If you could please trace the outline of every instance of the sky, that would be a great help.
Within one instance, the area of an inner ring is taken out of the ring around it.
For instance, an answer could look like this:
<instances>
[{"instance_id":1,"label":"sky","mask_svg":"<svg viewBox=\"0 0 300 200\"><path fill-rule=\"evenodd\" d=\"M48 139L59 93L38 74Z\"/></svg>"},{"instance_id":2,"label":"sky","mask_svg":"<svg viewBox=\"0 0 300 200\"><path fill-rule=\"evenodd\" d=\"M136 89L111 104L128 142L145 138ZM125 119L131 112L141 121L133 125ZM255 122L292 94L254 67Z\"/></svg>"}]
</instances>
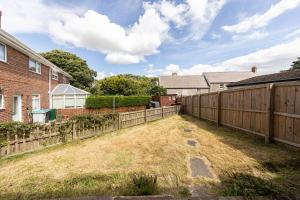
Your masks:
<instances>
[{"instance_id":1,"label":"sky","mask_svg":"<svg viewBox=\"0 0 300 200\"><path fill-rule=\"evenodd\" d=\"M0 9L2 13L2 28L37 52L43 52L55 49L61 49L74 53L87 61L88 65L98 73L98 79L117 74L134 74L150 76L166 75L176 72L181 75L194 75L212 71L249 71L253 65L257 66L258 72L265 73L276 72L290 68L291 63L300 55L300 0L155 0L80 0L0 0Z\"/></svg>"}]
</instances>

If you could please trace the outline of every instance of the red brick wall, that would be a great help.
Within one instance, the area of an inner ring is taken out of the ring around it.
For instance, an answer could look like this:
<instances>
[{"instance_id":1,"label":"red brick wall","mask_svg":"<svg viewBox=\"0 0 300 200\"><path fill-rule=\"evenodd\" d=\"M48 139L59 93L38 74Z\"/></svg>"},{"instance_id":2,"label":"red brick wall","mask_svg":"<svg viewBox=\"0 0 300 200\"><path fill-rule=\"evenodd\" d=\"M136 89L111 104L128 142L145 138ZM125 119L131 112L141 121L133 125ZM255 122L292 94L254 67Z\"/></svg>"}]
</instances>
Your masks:
<instances>
[{"instance_id":1,"label":"red brick wall","mask_svg":"<svg viewBox=\"0 0 300 200\"><path fill-rule=\"evenodd\" d=\"M93 109L79 108L67 108L65 109L58 109L57 111L57 115L63 116L65 118L70 118L77 115L90 114L97 114L112 113L113 110L110 108ZM144 110L147 108L144 106L135 106L133 107L122 107L116 108L116 112L128 112L133 111Z\"/></svg>"},{"instance_id":2,"label":"red brick wall","mask_svg":"<svg viewBox=\"0 0 300 200\"><path fill-rule=\"evenodd\" d=\"M49 98L48 94L49 86L49 67L42 65L41 70L41 74L37 74L29 71L29 57L7 45L7 62L0 62L0 84L1 92L4 97L4 109L0 109L0 122L12 120L13 102L13 95L22 95L22 118L25 123L29 120L26 108L27 106L31 111L32 105L32 94L40 94L41 104L41 108L49 108ZM52 86L52 90L58 83L57 80Z\"/></svg>"}]
</instances>

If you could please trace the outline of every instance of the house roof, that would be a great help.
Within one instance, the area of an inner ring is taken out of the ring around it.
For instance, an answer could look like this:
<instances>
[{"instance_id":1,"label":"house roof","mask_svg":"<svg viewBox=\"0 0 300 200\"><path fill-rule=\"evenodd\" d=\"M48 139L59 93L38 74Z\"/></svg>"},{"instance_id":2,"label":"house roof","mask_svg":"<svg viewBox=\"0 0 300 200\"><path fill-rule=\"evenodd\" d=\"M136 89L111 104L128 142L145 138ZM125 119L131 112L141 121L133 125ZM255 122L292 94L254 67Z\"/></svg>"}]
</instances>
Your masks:
<instances>
[{"instance_id":1,"label":"house roof","mask_svg":"<svg viewBox=\"0 0 300 200\"><path fill-rule=\"evenodd\" d=\"M188 75L180 76L174 75L172 76L160 76L159 79L159 84L165 88L170 88L168 89L175 88L209 88L209 87L203 75Z\"/></svg>"},{"instance_id":2,"label":"house roof","mask_svg":"<svg viewBox=\"0 0 300 200\"><path fill-rule=\"evenodd\" d=\"M49 67L54 70L59 72L70 78L72 78L72 76L66 72L61 69L57 66L52 63L39 54L34 51L22 43L17 39L11 35L0 28L0 41L2 41L6 44L27 55L31 58Z\"/></svg>"},{"instance_id":3,"label":"house roof","mask_svg":"<svg viewBox=\"0 0 300 200\"><path fill-rule=\"evenodd\" d=\"M90 94L90 93L83 90L75 87L71 85L67 84L59 84L52 90L51 94L54 95L72 95L77 94L81 95L79 94L85 95Z\"/></svg>"},{"instance_id":4,"label":"house roof","mask_svg":"<svg viewBox=\"0 0 300 200\"><path fill-rule=\"evenodd\" d=\"M209 84L214 83L228 83L235 82L250 78L258 75L257 73L249 71L245 71L243 72L207 72L203 73L203 74L208 82Z\"/></svg>"},{"instance_id":5,"label":"house roof","mask_svg":"<svg viewBox=\"0 0 300 200\"><path fill-rule=\"evenodd\" d=\"M228 87L238 86L253 85L260 84L277 82L292 81L300 80L300 69L293 69L295 70L291 70L283 71L279 73L270 74L266 75L258 76L240 81L233 83L229 84Z\"/></svg>"}]
</instances>

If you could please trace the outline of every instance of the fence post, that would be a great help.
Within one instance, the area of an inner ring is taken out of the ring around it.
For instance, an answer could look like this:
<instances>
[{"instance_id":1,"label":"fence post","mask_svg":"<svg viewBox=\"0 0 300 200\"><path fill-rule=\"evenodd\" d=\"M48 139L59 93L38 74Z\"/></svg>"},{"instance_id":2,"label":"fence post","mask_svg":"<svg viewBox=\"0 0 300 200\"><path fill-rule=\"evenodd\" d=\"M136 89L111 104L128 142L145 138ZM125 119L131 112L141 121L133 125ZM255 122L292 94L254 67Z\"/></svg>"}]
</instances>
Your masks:
<instances>
[{"instance_id":1,"label":"fence post","mask_svg":"<svg viewBox=\"0 0 300 200\"><path fill-rule=\"evenodd\" d=\"M220 126L221 124L221 92L218 92L217 95L217 103L216 101L217 105L216 104L217 115L216 119L217 121L217 126Z\"/></svg>"},{"instance_id":2,"label":"fence post","mask_svg":"<svg viewBox=\"0 0 300 200\"><path fill-rule=\"evenodd\" d=\"M145 109L144 113L145 117L144 118L146 124L147 121L147 110Z\"/></svg>"},{"instance_id":3,"label":"fence post","mask_svg":"<svg viewBox=\"0 0 300 200\"><path fill-rule=\"evenodd\" d=\"M200 104L198 105L199 107L198 106L199 110L198 116L199 114L198 118L201 119L201 94L199 94L198 103Z\"/></svg>"},{"instance_id":4,"label":"fence post","mask_svg":"<svg viewBox=\"0 0 300 200\"><path fill-rule=\"evenodd\" d=\"M9 131L7 131L7 149L6 154L9 155L10 153L10 142Z\"/></svg>"},{"instance_id":5,"label":"fence post","mask_svg":"<svg viewBox=\"0 0 300 200\"><path fill-rule=\"evenodd\" d=\"M17 132L15 135L15 152L18 153L19 151L19 142Z\"/></svg>"},{"instance_id":6,"label":"fence post","mask_svg":"<svg viewBox=\"0 0 300 200\"><path fill-rule=\"evenodd\" d=\"M72 137L73 141L75 139L77 139L76 126L76 121L74 122L73 120L73 132L72 130L73 134L73 139Z\"/></svg>"},{"instance_id":7,"label":"fence post","mask_svg":"<svg viewBox=\"0 0 300 200\"><path fill-rule=\"evenodd\" d=\"M121 117L120 116L121 114L119 112L118 117L118 129L119 129L123 128L121 126Z\"/></svg>"},{"instance_id":8,"label":"fence post","mask_svg":"<svg viewBox=\"0 0 300 200\"><path fill-rule=\"evenodd\" d=\"M161 107L162 111L162 118L164 118L164 109L165 108Z\"/></svg>"},{"instance_id":9,"label":"fence post","mask_svg":"<svg viewBox=\"0 0 300 200\"><path fill-rule=\"evenodd\" d=\"M193 104L193 95L191 95L191 116L193 116L193 109L194 111Z\"/></svg>"},{"instance_id":10,"label":"fence post","mask_svg":"<svg viewBox=\"0 0 300 200\"><path fill-rule=\"evenodd\" d=\"M267 126L267 131L265 137L265 143L271 143L272 141L273 136L274 132L274 100L275 86L272 84L268 84L267 87L267 122L266 128Z\"/></svg>"}]
</instances>

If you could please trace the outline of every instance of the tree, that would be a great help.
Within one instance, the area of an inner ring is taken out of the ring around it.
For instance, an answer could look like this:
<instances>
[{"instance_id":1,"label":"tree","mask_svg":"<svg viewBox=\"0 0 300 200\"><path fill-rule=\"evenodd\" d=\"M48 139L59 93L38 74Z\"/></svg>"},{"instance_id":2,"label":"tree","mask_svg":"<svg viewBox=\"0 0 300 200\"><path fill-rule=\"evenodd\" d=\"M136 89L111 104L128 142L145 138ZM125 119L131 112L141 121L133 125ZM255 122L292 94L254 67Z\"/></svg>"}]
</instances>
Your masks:
<instances>
[{"instance_id":1,"label":"tree","mask_svg":"<svg viewBox=\"0 0 300 200\"><path fill-rule=\"evenodd\" d=\"M161 86L155 85L150 89L150 93L152 96L156 96L165 95L167 94L167 90Z\"/></svg>"},{"instance_id":2,"label":"tree","mask_svg":"<svg viewBox=\"0 0 300 200\"><path fill-rule=\"evenodd\" d=\"M291 66L292 66L292 69L300 69L300 57L298 57L296 61L295 60Z\"/></svg>"},{"instance_id":3,"label":"tree","mask_svg":"<svg viewBox=\"0 0 300 200\"><path fill-rule=\"evenodd\" d=\"M165 89L160 86L157 85L158 79L156 78L149 78L145 76L141 76L129 74L124 74L126 75L120 75L108 77L97 82L95 88L93 88L94 93L102 95L122 95L127 96L136 95L141 96L146 95L150 95L165 94Z\"/></svg>"},{"instance_id":4,"label":"tree","mask_svg":"<svg viewBox=\"0 0 300 200\"><path fill-rule=\"evenodd\" d=\"M52 50L52 51L41 53L42 56L68 73L74 78L70 80L70 83L74 86L85 90L90 91L94 82L95 78L97 75L96 71L93 70L89 68L86 62L86 61L79 57L74 54L61 50Z\"/></svg>"}]
</instances>

